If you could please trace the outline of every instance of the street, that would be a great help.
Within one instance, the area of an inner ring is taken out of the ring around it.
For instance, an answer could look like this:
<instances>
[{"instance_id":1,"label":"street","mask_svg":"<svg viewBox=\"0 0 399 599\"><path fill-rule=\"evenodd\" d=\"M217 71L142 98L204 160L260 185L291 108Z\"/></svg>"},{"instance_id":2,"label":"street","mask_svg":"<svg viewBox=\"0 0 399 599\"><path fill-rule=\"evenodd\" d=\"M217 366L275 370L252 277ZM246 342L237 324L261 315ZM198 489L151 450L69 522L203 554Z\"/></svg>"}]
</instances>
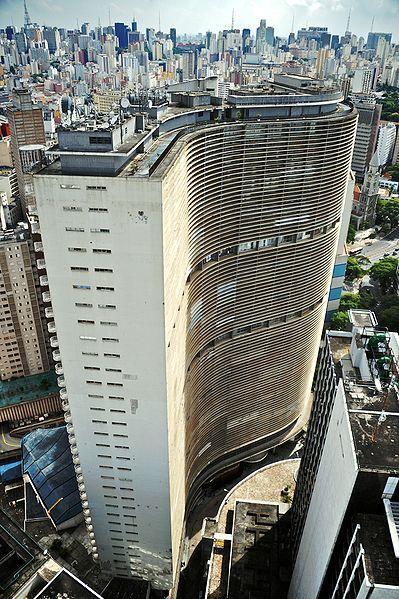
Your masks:
<instances>
[{"instance_id":1,"label":"street","mask_svg":"<svg viewBox=\"0 0 399 599\"><path fill-rule=\"evenodd\" d=\"M393 254L394 250L399 249L399 227L390 232L386 237L381 239L369 240L365 240L359 243L355 241L354 248L362 247L361 255L367 257L373 264L385 256L384 254L394 255L399 257L399 254Z\"/></svg>"}]
</instances>

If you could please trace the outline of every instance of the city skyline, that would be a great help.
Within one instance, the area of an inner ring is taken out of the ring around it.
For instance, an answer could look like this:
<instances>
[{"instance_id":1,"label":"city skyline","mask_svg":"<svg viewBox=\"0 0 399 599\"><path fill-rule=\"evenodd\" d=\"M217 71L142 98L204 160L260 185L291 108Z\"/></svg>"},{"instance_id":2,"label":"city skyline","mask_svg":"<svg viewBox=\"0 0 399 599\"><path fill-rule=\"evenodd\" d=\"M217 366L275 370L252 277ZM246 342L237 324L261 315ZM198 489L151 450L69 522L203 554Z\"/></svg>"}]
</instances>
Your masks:
<instances>
[{"instance_id":1,"label":"city skyline","mask_svg":"<svg viewBox=\"0 0 399 599\"><path fill-rule=\"evenodd\" d=\"M390 31L395 20L399 18L399 3L395 0L379 0L373 3L364 3L358 0L284 0L280 3L264 8L260 3L250 0L242 10L233 4L218 7L206 0L201 5L201 13L198 15L198 4L193 0L186 2L178 2L166 11L159 2L154 2L144 8L140 6L129 6L127 0L105 3L98 12L98 4L92 0L88 0L83 10L79 0L70 0L67 5L60 1L50 2L46 0L28 0L28 8L32 21L45 25L75 27L86 21L90 22L93 27L98 25L98 20L104 26L120 21L130 22L134 16L138 20L140 29L151 27L167 30L175 26L180 34L194 35L199 32L204 33L208 30L216 31L230 28L232 23L232 12L234 8L234 27L241 29L248 26L254 32L261 19L266 19L267 24L274 27L278 36L288 36L294 19L294 31L307 26L327 26L332 33L344 34L350 10L350 28L355 34L366 36L373 26L373 31ZM0 0L0 22L20 28L23 24L23 1L7 0Z\"/></svg>"}]
</instances>

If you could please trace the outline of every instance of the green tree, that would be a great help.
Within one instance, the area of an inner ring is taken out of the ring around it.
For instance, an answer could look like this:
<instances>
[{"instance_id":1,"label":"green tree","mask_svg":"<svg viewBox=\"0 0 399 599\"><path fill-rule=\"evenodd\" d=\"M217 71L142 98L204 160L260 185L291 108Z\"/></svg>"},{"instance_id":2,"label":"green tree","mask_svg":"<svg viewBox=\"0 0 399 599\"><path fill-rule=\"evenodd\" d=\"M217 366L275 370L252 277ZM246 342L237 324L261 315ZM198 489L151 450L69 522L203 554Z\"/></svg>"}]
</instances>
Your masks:
<instances>
[{"instance_id":1,"label":"green tree","mask_svg":"<svg viewBox=\"0 0 399 599\"><path fill-rule=\"evenodd\" d=\"M349 224L347 235L347 243L353 243L355 239L356 230L354 226L351 224Z\"/></svg>"},{"instance_id":2,"label":"green tree","mask_svg":"<svg viewBox=\"0 0 399 599\"><path fill-rule=\"evenodd\" d=\"M361 297L359 294L351 293L343 293L340 300L339 311L345 311L351 309L356 309L361 307Z\"/></svg>"},{"instance_id":3,"label":"green tree","mask_svg":"<svg viewBox=\"0 0 399 599\"><path fill-rule=\"evenodd\" d=\"M370 269L369 272L371 276L379 282L381 289L385 292L392 288L397 278L398 258L390 256L377 261Z\"/></svg>"},{"instance_id":4,"label":"green tree","mask_svg":"<svg viewBox=\"0 0 399 599\"><path fill-rule=\"evenodd\" d=\"M346 330L348 329L349 321L349 316L347 311L336 311L331 318L330 327L333 330Z\"/></svg>"},{"instance_id":5,"label":"green tree","mask_svg":"<svg viewBox=\"0 0 399 599\"><path fill-rule=\"evenodd\" d=\"M386 327L391 331L398 332L399 330L399 305L396 305L381 311L379 314L378 319L380 325Z\"/></svg>"},{"instance_id":6,"label":"green tree","mask_svg":"<svg viewBox=\"0 0 399 599\"><path fill-rule=\"evenodd\" d=\"M399 198L391 198L387 199L382 199L378 200L377 204L376 219L378 224L382 225L385 229L389 230L398 226L399 220Z\"/></svg>"},{"instance_id":7,"label":"green tree","mask_svg":"<svg viewBox=\"0 0 399 599\"><path fill-rule=\"evenodd\" d=\"M351 281L352 281L357 278L359 278L363 276L365 272L360 265L358 259L353 257L349 257L347 262L346 273L346 280Z\"/></svg>"}]
</instances>

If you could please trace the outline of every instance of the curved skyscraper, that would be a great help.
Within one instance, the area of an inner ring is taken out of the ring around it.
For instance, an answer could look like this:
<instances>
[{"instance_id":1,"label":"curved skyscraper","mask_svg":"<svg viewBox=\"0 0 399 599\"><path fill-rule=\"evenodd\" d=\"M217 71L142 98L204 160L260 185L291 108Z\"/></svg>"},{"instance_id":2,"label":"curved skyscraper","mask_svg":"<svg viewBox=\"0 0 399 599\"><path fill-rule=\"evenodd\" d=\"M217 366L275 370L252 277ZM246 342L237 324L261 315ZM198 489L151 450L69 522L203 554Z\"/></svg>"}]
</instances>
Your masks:
<instances>
[{"instance_id":1,"label":"curved skyscraper","mask_svg":"<svg viewBox=\"0 0 399 599\"><path fill-rule=\"evenodd\" d=\"M59 146L53 150L60 158L35 176L38 210L59 350L55 350L72 450L93 550L105 567L122 576L140 575L161 589L170 586L179 562L179 547L185 518L209 482L234 464L292 436L309 395L329 291L352 152L357 115L351 106L341 104L341 92L319 89L307 78L286 76L265 89L237 90L223 103L206 92L173 92L170 105L153 107L147 128L139 114L115 126L79 124L59 131Z\"/></svg>"}]
</instances>

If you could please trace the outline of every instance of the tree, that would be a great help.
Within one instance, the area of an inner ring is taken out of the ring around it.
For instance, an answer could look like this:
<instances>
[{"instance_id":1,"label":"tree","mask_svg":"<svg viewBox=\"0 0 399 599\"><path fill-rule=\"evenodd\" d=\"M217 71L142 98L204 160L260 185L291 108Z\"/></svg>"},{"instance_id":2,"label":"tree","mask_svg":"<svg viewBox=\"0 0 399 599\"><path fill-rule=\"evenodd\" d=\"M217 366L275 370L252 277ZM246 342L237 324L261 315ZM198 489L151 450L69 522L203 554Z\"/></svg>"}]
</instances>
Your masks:
<instances>
[{"instance_id":1,"label":"tree","mask_svg":"<svg viewBox=\"0 0 399 599\"><path fill-rule=\"evenodd\" d=\"M399 198L391 198L387 199L382 199L378 200L377 204L376 219L377 223L383 226L384 228L389 230L398 226L399 220Z\"/></svg>"},{"instance_id":2,"label":"tree","mask_svg":"<svg viewBox=\"0 0 399 599\"><path fill-rule=\"evenodd\" d=\"M347 243L353 243L355 239L356 231L355 227L351 224L349 224L347 235Z\"/></svg>"},{"instance_id":3,"label":"tree","mask_svg":"<svg viewBox=\"0 0 399 599\"><path fill-rule=\"evenodd\" d=\"M330 327L333 330L346 330L348 329L349 321L349 316L347 311L336 311L331 318Z\"/></svg>"},{"instance_id":4,"label":"tree","mask_svg":"<svg viewBox=\"0 0 399 599\"><path fill-rule=\"evenodd\" d=\"M379 314L378 319L380 325L388 328L389 331L398 332L399 330L399 305L394 306L381 311Z\"/></svg>"},{"instance_id":5,"label":"tree","mask_svg":"<svg viewBox=\"0 0 399 599\"><path fill-rule=\"evenodd\" d=\"M358 259L351 257L349 257L347 262L346 273L346 278L348 281L352 281L357 278L359 278L363 276L365 271L363 270L358 261Z\"/></svg>"},{"instance_id":6,"label":"tree","mask_svg":"<svg viewBox=\"0 0 399 599\"><path fill-rule=\"evenodd\" d=\"M390 256L377 261L370 269L369 272L372 277L378 281L383 291L386 292L393 287L395 282L397 278L398 258Z\"/></svg>"},{"instance_id":7,"label":"tree","mask_svg":"<svg viewBox=\"0 0 399 599\"><path fill-rule=\"evenodd\" d=\"M361 297L359 294L351 293L343 293L341 297L339 307L340 311L345 311L351 309L356 309L361 307Z\"/></svg>"}]
</instances>

